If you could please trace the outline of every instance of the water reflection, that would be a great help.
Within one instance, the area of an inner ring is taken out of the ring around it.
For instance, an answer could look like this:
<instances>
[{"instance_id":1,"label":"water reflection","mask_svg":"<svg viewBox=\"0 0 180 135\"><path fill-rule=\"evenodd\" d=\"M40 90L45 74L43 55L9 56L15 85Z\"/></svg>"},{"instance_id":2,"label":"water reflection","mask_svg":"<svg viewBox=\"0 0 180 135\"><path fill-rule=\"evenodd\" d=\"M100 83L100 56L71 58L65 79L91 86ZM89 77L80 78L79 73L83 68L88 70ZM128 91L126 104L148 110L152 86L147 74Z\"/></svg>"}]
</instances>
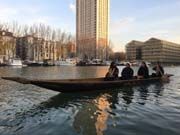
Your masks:
<instances>
[{"instance_id":1,"label":"water reflection","mask_svg":"<svg viewBox=\"0 0 180 135\"><path fill-rule=\"evenodd\" d=\"M73 116L72 120L72 127L78 134L89 135L93 134L93 135L97 134L98 135L103 135L103 133L107 128L107 121L110 115L112 115L111 111L112 111L111 107L116 105L118 101L113 99L117 99L118 93L118 91L114 92L94 92L86 93L64 94L60 94L49 99L49 100L31 108L31 109L24 112L20 112L16 115L14 119L10 119L3 122L5 126L10 127L12 127L13 132L16 132L20 134L25 131L22 130L26 128L26 133L32 132L29 129L40 126L39 124L45 116L48 120L44 123L47 123L49 119L50 121L52 116L49 116L48 113L51 110L56 110L60 112L58 113L62 113L62 109L66 109L66 111L70 109L68 108L73 108L76 110L73 112L67 112L70 113L68 114ZM39 121L39 122L35 124L30 122L35 121ZM28 124L25 122L29 120ZM55 123L58 122L54 121Z\"/></svg>"},{"instance_id":2,"label":"water reflection","mask_svg":"<svg viewBox=\"0 0 180 135\"><path fill-rule=\"evenodd\" d=\"M74 127L78 133L82 133L84 135L90 135L92 134L103 135L103 133L107 128L107 121L111 111L111 106L113 97L112 96L110 93L103 93L105 94L101 94L95 98L95 99L90 102L88 102L82 106L75 117L73 124ZM116 93L116 97L117 95L119 93ZM115 104L115 103L116 102L112 103ZM116 98L115 96L114 98ZM113 94L114 96L114 93Z\"/></svg>"},{"instance_id":3,"label":"water reflection","mask_svg":"<svg viewBox=\"0 0 180 135\"><path fill-rule=\"evenodd\" d=\"M129 108L131 103L136 102L138 102L134 98L134 92L139 91L139 94L138 103L142 105L145 105L147 100L151 93L157 94L156 98L158 98L158 94L160 93L162 89L162 85L156 84L149 84L145 85L136 87L125 87L121 89L114 90L111 92L107 91L103 92L97 92L69 94L61 94L57 96L52 98L47 102L40 104L43 105L47 110L47 108L52 107L58 108L60 107L65 108L70 107L71 104L75 104L75 106L78 106L77 112L75 112L72 125L75 130L78 134L87 135L103 135L108 128L108 120L116 116L115 110L116 110L118 105L122 105L118 103L121 98L124 102L122 103L125 105L125 109L123 108L122 107L123 111L128 112L128 108ZM153 87L156 92L152 91L152 87ZM120 97L118 96L121 95Z\"/></svg>"},{"instance_id":4,"label":"water reflection","mask_svg":"<svg viewBox=\"0 0 180 135\"><path fill-rule=\"evenodd\" d=\"M62 66L60 67L28 67L17 69L19 68L5 67L0 67L0 76L18 76L30 78L47 79L69 79L86 78L91 78L100 77L104 77L107 71L107 68L109 67L90 67L92 68L86 67L76 67L66 66Z\"/></svg>"},{"instance_id":5,"label":"water reflection","mask_svg":"<svg viewBox=\"0 0 180 135\"><path fill-rule=\"evenodd\" d=\"M171 81L170 84L162 84L156 83L146 84L139 86L126 87L100 92L79 93L67 94L61 94L54 96L56 93L52 92L30 85L23 85L6 81L0 79L0 101L1 99L0 108L0 135L12 135L16 134L25 135L30 134L37 135L41 134L45 135L50 134L54 135L63 134L61 135L68 134L94 135L117 134L140 134L157 135L160 133L167 135L171 134L178 135L180 134L178 125L180 124L179 117L180 110L178 105L180 104L179 95L179 67L174 68L166 68L168 73L177 74ZM0 76L18 76L32 78L55 79L68 78L83 78L102 77L107 71L107 67L93 67L89 68L69 67L62 67L42 68L44 67L34 68L29 67L20 69L6 68L0 68ZM49 99L52 95L53 97Z\"/></svg>"},{"instance_id":6,"label":"water reflection","mask_svg":"<svg viewBox=\"0 0 180 135\"><path fill-rule=\"evenodd\" d=\"M7 124L14 123L11 126L15 127L15 132L21 133L21 130L25 128L27 132L31 132L27 128L31 129L30 125L39 127L39 125L32 123L27 126L25 121L29 119L41 119L41 117L46 117L48 120L44 123L48 123L47 121L50 120L52 116L47 114L51 110L58 111L62 115L62 110L60 109L65 109L69 114L67 115L71 115L71 119L72 127L76 132L77 134L88 135L103 135L108 129L108 123L110 119L112 122L112 118L123 114L117 114L116 110L120 110L119 106L126 105L121 108L124 111L121 113L127 113L128 118L128 108L130 108L132 103L138 103L142 105L145 105L147 101L149 96L153 93L155 99L158 100L159 96L161 96L163 88L162 85L152 84L150 85L139 86L133 87L126 87L119 89L100 92L75 93L71 94L60 94L49 99L49 100L38 105L25 112L18 113L14 119L14 121L6 121ZM74 108L75 112L73 110L68 108ZM55 119L54 123L58 123ZM55 117L59 117L57 114ZM73 112L68 112L68 110L71 111ZM118 102L121 100L122 102Z\"/></svg>"},{"instance_id":7,"label":"water reflection","mask_svg":"<svg viewBox=\"0 0 180 135\"><path fill-rule=\"evenodd\" d=\"M109 112L111 111L110 107L110 103L107 98L109 98L107 97L111 95L102 95L102 96L97 99L96 98L97 104L97 106L100 111L99 114L98 113L98 111L96 111L96 112L98 115L97 117L95 125L96 125L96 131L98 135L103 135L103 131L107 129L107 122L109 115L108 110Z\"/></svg>"},{"instance_id":8,"label":"water reflection","mask_svg":"<svg viewBox=\"0 0 180 135\"><path fill-rule=\"evenodd\" d=\"M162 83L153 83L155 84L144 85L137 87L136 88L136 89L139 93L138 103L142 105L145 105L148 100L149 96L152 96L152 92L155 98L152 99L158 100L158 97L161 96L162 96L162 91L163 93L164 88Z\"/></svg>"},{"instance_id":9,"label":"water reflection","mask_svg":"<svg viewBox=\"0 0 180 135\"><path fill-rule=\"evenodd\" d=\"M124 95L122 97L126 103L128 105L132 103L133 98L134 94L134 91L133 87L128 87L122 91L122 95Z\"/></svg>"},{"instance_id":10,"label":"water reflection","mask_svg":"<svg viewBox=\"0 0 180 135\"><path fill-rule=\"evenodd\" d=\"M148 91L148 87L142 86L140 87L138 88L140 89L136 89L139 91L139 96L140 96L139 100L141 101L137 102L142 105L145 105L147 98L149 95Z\"/></svg>"},{"instance_id":11,"label":"water reflection","mask_svg":"<svg viewBox=\"0 0 180 135\"><path fill-rule=\"evenodd\" d=\"M85 135L91 135L91 134L95 135L95 134L99 135L103 135L103 133L107 128L107 121L111 111L111 107L115 106L116 103L117 105L118 100L113 100L118 98L118 92L92 92L94 93L74 94L61 94L57 96L52 98L47 102L41 104L41 108L43 105L43 108L55 107L56 108L61 107L65 108L71 104L75 103L77 105L78 102L80 107L74 118L73 124L73 128L75 129L77 133Z\"/></svg>"}]
</instances>

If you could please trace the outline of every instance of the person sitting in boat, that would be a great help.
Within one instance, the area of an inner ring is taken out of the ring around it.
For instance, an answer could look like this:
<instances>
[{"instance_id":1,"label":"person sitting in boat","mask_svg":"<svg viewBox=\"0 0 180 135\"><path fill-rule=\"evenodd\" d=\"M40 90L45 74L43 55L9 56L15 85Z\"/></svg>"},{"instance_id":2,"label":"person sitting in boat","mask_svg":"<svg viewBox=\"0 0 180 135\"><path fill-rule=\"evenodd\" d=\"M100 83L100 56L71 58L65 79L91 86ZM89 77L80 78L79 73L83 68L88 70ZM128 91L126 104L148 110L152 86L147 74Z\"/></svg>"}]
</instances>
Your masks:
<instances>
[{"instance_id":1,"label":"person sitting in boat","mask_svg":"<svg viewBox=\"0 0 180 135\"><path fill-rule=\"evenodd\" d=\"M145 79L149 78L149 70L145 62L142 62L142 63L139 69L137 74L138 76L137 75L138 79Z\"/></svg>"},{"instance_id":2,"label":"person sitting in boat","mask_svg":"<svg viewBox=\"0 0 180 135\"><path fill-rule=\"evenodd\" d=\"M152 69L156 72L151 75L154 77L162 77L164 74L164 70L160 63L161 62L157 62L156 66Z\"/></svg>"},{"instance_id":3,"label":"person sitting in boat","mask_svg":"<svg viewBox=\"0 0 180 135\"><path fill-rule=\"evenodd\" d=\"M133 79L133 76L134 72L129 63L127 63L125 68L123 70L122 69L121 76L123 80L128 80Z\"/></svg>"},{"instance_id":4,"label":"person sitting in boat","mask_svg":"<svg viewBox=\"0 0 180 135\"><path fill-rule=\"evenodd\" d=\"M115 62L112 62L109 69L107 74L106 75L105 80L114 80L118 79L119 71L119 70L116 65Z\"/></svg>"}]
</instances>

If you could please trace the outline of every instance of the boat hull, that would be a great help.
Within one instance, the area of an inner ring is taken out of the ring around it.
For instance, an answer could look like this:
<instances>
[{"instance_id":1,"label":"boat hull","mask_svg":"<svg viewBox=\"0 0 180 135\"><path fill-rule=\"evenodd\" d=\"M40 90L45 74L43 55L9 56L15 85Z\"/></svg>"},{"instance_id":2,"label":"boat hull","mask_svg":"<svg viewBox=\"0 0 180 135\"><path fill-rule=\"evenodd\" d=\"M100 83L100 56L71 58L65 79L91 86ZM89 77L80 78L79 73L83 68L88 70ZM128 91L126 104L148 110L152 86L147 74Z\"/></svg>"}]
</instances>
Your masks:
<instances>
[{"instance_id":1,"label":"boat hull","mask_svg":"<svg viewBox=\"0 0 180 135\"><path fill-rule=\"evenodd\" d=\"M137 85L143 85L144 83L148 83L159 82L163 81L162 78L159 77L146 79L142 79L124 80L108 81L104 81L104 78L88 79L80 79L62 80L31 80L22 78L14 77L1 77L4 79L18 82L24 84L30 84L55 91L64 93L75 92L93 91L93 90L97 91L98 90L104 90L126 86ZM170 76L167 76L167 78L168 80Z\"/></svg>"},{"instance_id":2,"label":"boat hull","mask_svg":"<svg viewBox=\"0 0 180 135\"><path fill-rule=\"evenodd\" d=\"M150 80L140 80L138 81L127 81L123 82L118 81L114 82L104 82L85 83L74 83L58 82L60 83L53 82L39 81L35 81L31 82L31 84L44 88L54 90L54 91L66 93L71 92L78 92L98 90L103 90L108 89L117 88L125 86L136 85L141 85L145 83L149 83ZM154 82L160 81L160 79L155 79L151 80L151 83Z\"/></svg>"}]
</instances>

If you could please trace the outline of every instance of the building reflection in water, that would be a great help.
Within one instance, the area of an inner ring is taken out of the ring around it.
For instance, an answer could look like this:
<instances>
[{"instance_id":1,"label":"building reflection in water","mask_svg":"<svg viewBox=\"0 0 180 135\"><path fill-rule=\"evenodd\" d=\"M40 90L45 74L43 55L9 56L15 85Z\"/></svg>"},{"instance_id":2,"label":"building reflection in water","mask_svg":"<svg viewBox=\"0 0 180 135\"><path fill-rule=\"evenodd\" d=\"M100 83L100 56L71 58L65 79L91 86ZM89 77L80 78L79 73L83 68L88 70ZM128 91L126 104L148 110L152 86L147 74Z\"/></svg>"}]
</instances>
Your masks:
<instances>
[{"instance_id":1,"label":"building reflection in water","mask_svg":"<svg viewBox=\"0 0 180 135\"><path fill-rule=\"evenodd\" d=\"M134 91L132 87L127 87L126 89L122 90L122 99L125 101L127 105L131 104L133 99L134 93Z\"/></svg>"},{"instance_id":2,"label":"building reflection in water","mask_svg":"<svg viewBox=\"0 0 180 135\"><path fill-rule=\"evenodd\" d=\"M97 104L97 108L100 110L98 116L97 114L96 124L95 122L96 131L98 135L103 135L103 131L106 130L107 126L107 122L109 115L108 111L111 111L110 106L110 104L108 100L107 99L108 95L109 96L111 95L106 94L104 95L103 95L96 100ZM98 112L99 111L95 112L98 113Z\"/></svg>"},{"instance_id":3,"label":"building reflection in water","mask_svg":"<svg viewBox=\"0 0 180 135\"><path fill-rule=\"evenodd\" d=\"M108 99L112 98L112 96L108 94L102 94L91 102L84 104L75 117L74 122L73 124L75 129L78 133L82 133L84 135L92 134L103 135L103 133L107 128L107 121L110 114L108 112L112 111L111 110L110 105L113 103Z\"/></svg>"},{"instance_id":4,"label":"building reflection in water","mask_svg":"<svg viewBox=\"0 0 180 135\"><path fill-rule=\"evenodd\" d=\"M149 91L150 91L152 86L157 88L159 92L160 88L160 87L152 85L144 85L144 87L127 87L118 91L119 90L112 92L104 93L93 98L96 98L92 100L90 100L84 104L84 102L82 106L79 110L74 119L73 126L78 134L79 133L80 133L84 135L92 135L90 134L97 135L103 135L106 130L108 127L108 119L113 117L117 114L113 113L115 108L116 110L116 105L120 103L120 104L122 104L117 106L121 106L123 110L127 111L127 110L129 106L132 102L136 102L136 100L138 100L137 102L142 105L145 105L147 99L149 95ZM140 91L139 92L139 98L137 99L133 99L134 97L134 92ZM122 100L122 102L118 101Z\"/></svg>"},{"instance_id":5,"label":"building reflection in water","mask_svg":"<svg viewBox=\"0 0 180 135\"><path fill-rule=\"evenodd\" d=\"M17 123L17 126L21 126L22 121L23 121L30 117L35 117L39 118L38 114L45 115L48 111L46 110L50 110L54 108L60 111L61 109L59 108L65 109L72 108L71 104L72 105L73 105L75 110L73 112L69 112L69 115L72 115L71 118L70 122L73 129L77 134L88 135L103 135L104 133L108 128L108 122L111 122L112 117L113 119L113 125L111 126L117 125L119 123L114 123L116 120L116 115L120 116L122 114L116 114L116 110L120 111L118 110L122 109L125 114L129 107L132 102L137 103L144 105L149 95L149 90L151 93L152 87L157 89L156 90L158 91L153 92L157 99L161 95L159 94L163 88L159 85L146 85L143 87L125 87L121 89L114 90L110 92L104 91L106 92L96 92L84 93L62 94L62 93L58 95L53 97L47 101L42 103L31 110L29 110L20 115L15 118L15 121L19 121L21 123ZM140 96L137 98L135 97Z\"/></svg>"}]
</instances>

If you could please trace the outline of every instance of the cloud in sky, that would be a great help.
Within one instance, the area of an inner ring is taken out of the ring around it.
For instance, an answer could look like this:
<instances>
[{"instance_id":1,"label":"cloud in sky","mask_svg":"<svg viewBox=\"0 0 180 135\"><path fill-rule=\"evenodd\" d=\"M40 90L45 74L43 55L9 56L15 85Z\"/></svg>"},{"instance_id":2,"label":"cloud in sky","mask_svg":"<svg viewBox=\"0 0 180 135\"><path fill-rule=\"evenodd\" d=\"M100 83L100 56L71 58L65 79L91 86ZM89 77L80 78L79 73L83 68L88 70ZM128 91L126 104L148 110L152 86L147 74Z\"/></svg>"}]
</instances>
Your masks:
<instances>
[{"instance_id":1,"label":"cloud in sky","mask_svg":"<svg viewBox=\"0 0 180 135\"><path fill-rule=\"evenodd\" d=\"M19 24L24 25L24 24L31 25L37 23L43 23L47 25L49 25L53 27L60 28L64 31L75 33L75 23L74 19L75 14L73 14L72 15L72 10L75 13L75 9L74 0L72 1L73 0L65 1L67 0L50 2L47 0L31 0L27 1L21 0L9 0L3 1L5 0L0 0L0 22L6 22L10 23L16 20Z\"/></svg>"},{"instance_id":2,"label":"cloud in sky","mask_svg":"<svg viewBox=\"0 0 180 135\"><path fill-rule=\"evenodd\" d=\"M10 7L6 7L5 5L0 5L0 10L1 8L0 15L0 20L3 21L7 21L9 17L11 17L17 14L18 14L18 10L15 9Z\"/></svg>"},{"instance_id":3,"label":"cloud in sky","mask_svg":"<svg viewBox=\"0 0 180 135\"><path fill-rule=\"evenodd\" d=\"M70 3L69 7L72 12L75 13L76 13L76 7L74 3Z\"/></svg>"},{"instance_id":4,"label":"cloud in sky","mask_svg":"<svg viewBox=\"0 0 180 135\"><path fill-rule=\"evenodd\" d=\"M127 0L122 2L118 1L111 10L111 18L112 22L110 28L111 33L111 37L113 40L115 45L114 50L124 50L125 44L126 44L132 40L139 40L144 41L152 37L156 37L164 40L168 40L174 42L180 43L180 12L178 12L180 8L180 1L178 0L172 0L171 2L167 0L161 0L157 1L153 0L147 4L147 0L145 5L144 3L142 2L146 0L142 0L137 2L133 5L131 0ZM121 8L119 8L117 3L121 3L122 4ZM119 12L114 15L114 12L117 12L118 10ZM140 5L140 7L137 6Z\"/></svg>"},{"instance_id":5,"label":"cloud in sky","mask_svg":"<svg viewBox=\"0 0 180 135\"><path fill-rule=\"evenodd\" d=\"M135 21L135 18L131 17L126 17L118 20L116 20L111 22L110 25L110 34L113 35L111 36L116 35L122 32L129 31L133 28L131 27Z\"/></svg>"},{"instance_id":6,"label":"cloud in sky","mask_svg":"<svg viewBox=\"0 0 180 135\"><path fill-rule=\"evenodd\" d=\"M18 23L23 24L32 24L30 23L34 21L34 23L39 21L41 19L39 18L44 18L44 16L38 16L39 8L33 7L27 6L29 5L21 7L17 6L15 7L11 5L1 4L0 7L1 10L0 15L0 21L5 22L19 21L18 22ZM48 18L47 16L46 18Z\"/></svg>"}]
</instances>

